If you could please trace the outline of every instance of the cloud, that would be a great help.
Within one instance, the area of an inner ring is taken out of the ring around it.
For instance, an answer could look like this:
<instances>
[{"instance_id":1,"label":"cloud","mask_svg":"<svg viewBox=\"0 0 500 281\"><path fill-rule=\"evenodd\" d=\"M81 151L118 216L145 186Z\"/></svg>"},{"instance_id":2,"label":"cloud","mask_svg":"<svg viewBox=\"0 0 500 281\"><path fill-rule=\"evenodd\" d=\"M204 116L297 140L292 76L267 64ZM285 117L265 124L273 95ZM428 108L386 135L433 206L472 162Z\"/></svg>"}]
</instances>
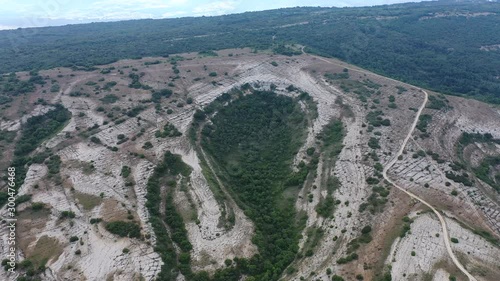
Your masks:
<instances>
[{"instance_id":1,"label":"cloud","mask_svg":"<svg viewBox=\"0 0 500 281\"><path fill-rule=\"evenodd\" d=\"M45 17L42 16L42 18L46 18L52 20L114 20L137 19L153 18L156 16L151 13L141 12L122 10L117 10L113 11L109 10L96 10L92 12L85 10L74 10L61 14L53 15L49 15Z\"/></svg>"},{"instance_id":2,"label":"cloud","mask_svg":"<svg viewBox=\"0 0 500 281\"><path fill-rule=\"evenodd\" d=\"M169 1L155 0L103 0L92 3L89 8L96 9L107 9L105 10L114 9L139 10L156 9L163 9L170 8L174 6L182 5L182 4L186 3L186 0L173 0Z\"/></svg>"},{"instance_id":3,"label":"cloud","mask_svg":"<svg viewBox=\"0 0 500 281\"><path fill-rule=\"evenodd\" d=\"M174 11L170 12L162 13L161 18L171 18L183 16L188 14L188 12L184 11Z\"/></svg>"},{"instance_id":4,"label":"cloud","mask_svg":"<svg viewBox=\"0 0 500 281\"><path fill-rule=\"evenodd\" d=\"M6 30L15 29L18 28L14 26L0 25L0 30Z\"/></svg>"},{"instance_id":5,"label":"cloud","mask_svg":"<svg viewBox=\"0 0 500 281\"><path fill-rule=\"evenodd\" d=\"M274 8L306 5L321 6L354 6L404 2L411 0L279 0L256 0L252 1L234 0L117 0L89 0L85 1L63 0L26 0L22 1L0 0L0 30L15 27L40 26L51 25L55 22L60 23L68 22L115 21L119 20L153 18L167 18L185 16L213 16L251 10L262 10Z\"/></svg>"},{"instance_id":6,"label":"cloud","mask_svg":"<svg viewBox=\"0 0 500 281\"><path fill-rule=\"evenodd\" d=\"M74 7L74 5L69 5L60 7L51 12L38 12L36 16L53 20L65 19L72 20L114 20L133 19L158 18L169 9L173 9L181 6L188 2L185 0L99 0L90 3L83 7Z\"/></svg>"},{"instance_id":7,"label":"cloud","mask_svg":"<svg viewBox=\"0 0 500 281\"><path fill-rule=\"evenodd\" d=\"M193 9L193 14L196 15L220 15L229 13L231 11L235 10L236 8L237 3L234 1L215 1L217 2L213 2L201 5L198 6Z\"/></svg>"}]
</instances>

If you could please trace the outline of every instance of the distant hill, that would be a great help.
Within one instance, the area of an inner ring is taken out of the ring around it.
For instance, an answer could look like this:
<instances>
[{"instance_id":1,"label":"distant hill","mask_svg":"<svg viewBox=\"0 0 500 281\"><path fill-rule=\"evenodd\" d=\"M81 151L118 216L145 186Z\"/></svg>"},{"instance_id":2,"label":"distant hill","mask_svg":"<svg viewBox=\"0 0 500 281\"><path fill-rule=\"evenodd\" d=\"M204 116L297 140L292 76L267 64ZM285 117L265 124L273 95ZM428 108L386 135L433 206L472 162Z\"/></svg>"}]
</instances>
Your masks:
<instances>
[{"instance_id":1,"label":"distant hill","mask_svg":"<svg viewBox=\"0 0 500 281\"><path fill-rule=\"evenodd\" d=\"M66 66L90 67L94 65L105 64L121 59L149 56L164 56L179 52L213 50L248 46L258 49L274 48L281 52L285 43L297 43L307 46L308 51L327 56L332 56L388 76L442 92L468 96L500 104L500 4L496 2L447 2L428 2L355 8L317 8L309 7L281 9L221 16L154 20L137 20L107 23L98 23L52 27L22 29L0 32L0 73Z\"/></svg>"}]
</instances>

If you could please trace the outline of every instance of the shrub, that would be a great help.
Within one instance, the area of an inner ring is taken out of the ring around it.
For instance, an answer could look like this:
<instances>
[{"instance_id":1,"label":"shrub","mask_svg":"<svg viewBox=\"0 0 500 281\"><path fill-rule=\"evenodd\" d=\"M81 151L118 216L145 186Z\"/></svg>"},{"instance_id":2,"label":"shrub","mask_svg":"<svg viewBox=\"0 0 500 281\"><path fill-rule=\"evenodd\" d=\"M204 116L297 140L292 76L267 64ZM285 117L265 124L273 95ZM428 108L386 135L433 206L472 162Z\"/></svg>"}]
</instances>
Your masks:
<instances>
[{"instance_id":1,"label":"shrub","mask_svg":"<svg viewBox=\"0 0 500 281\"><path fill-rule=\"evenodd\" d=\"M116 95L112 94L109 94L105 96L101 99L100 99L103 103L110 104L114 103L119 99Z\"/></svg>"},{"instance_id":2,"label":"shrub","mask_svg":"<svg viewBox=\"0 0 500 281\"><path fill-rule=\"evenodd\" d=\"M358 259L358 255L356 253L352 253L352 254L345 257L341 258L337 260L337 264L344 264Z\"/></svg>"},{"instance_id":3,"label":"shrub","mask_svg":"<svg viewBox=\"0 0 500 281\"><path fill-rule=\"evenodd\" d=\"M60 217L61 219L68 218L75 218L75 213L71 211L62 211Z\"/></svg>"},{"instance_id":4,"label":"shrub","mask_svg":"<svg viewBox=\"0 0 500 281\"><path fill-rule=\"evenodd\" d=\"M80 239L76 236L71 236L69 240L71 243L74 242L78 241Z\"/></svg>"},{"instance_id":5,"label":"shrub","mask_svg":"<svg viewBox=\"0 0 500 281\"><path fill-rule=\"evenodd\" d=\"M380 181L377 179L372 177L368 177L366 180L367 183L370 184L378 184Z\"/></svg>"},{"instance_id":6,"label":"shrub","mask_svg":"<svg viewBox=\"0 0 500 281\"><path fill-rule=\"evenodd\" d=\"M107 223L105 228L110 232L119 236L124 237L139 238L140 236L140 229L139 225L134 222L114 221L115 222L111 222Z\"/></svg>"},{"instance_id":7,"label":"shrub","mask_svg":"<svg viewBox=\"0 0 500 281\"><path fill-rule=\"evenodd\" d=\"M340 276L336 275L333 275L332 277L332 281L344 281L345 279Z\"/></svg>"},{"instance_id":8,"label":"shrub","mask_svg":"<svg viewBox=\"0 0 500 281\"><path fill-rule=\"evenodd\" d=\"M127 178L129 176L131 172L131 168L130 167L123 165L125 166L122 166L121 172L121 176L125 178Z\"/></svg>"},{"instance_id":9,"label":"shrub","mask_svg":"<svg viewBox=\"0 0 500 281\"><path fill-rule=\"evenodd\" d=\"M149 149L153 147L153 146L151 142L147 141L147 143L146 141L142 147L144 149Z\"/></svg>"},{"instance_id":10,"label":"shrub","mask_svg":"<svg viewBox=\"0 0 500 281\"><path fill-rule=\"evenodd\" d=\"M370 225L368 225L364 227L361 231L362 234L366 234L370 232L371 232L372 229Z\"/></svg>"},{"instance_id":11,"label":"shrub","mask_svg":"<svg viewBox=\"0 0 500 281\"><path fill-rule=\"evenodd\" d=\"M31 206L31 207L33 211L38 211L44 208L45 206L45 204L41 202L33 202Z\"/></svg>"},{"instance_id":12,"label":"shrub","mask_svg":"<svg viewBox=\"0 0 500 281\"><path fill-rule=\"evenodd\" d=\"M91 218L90 220L90 224L93 224L101 222L103 220L100 218Z\"/></svg>"},{"instance_id":13,"label":"shrub","mask_svg":"<svg viewBox=\"0 0 500 281\"><path fill-rule=\"evenodd\" d=\"M205 119L206 117L206 116L205 112L204 112L200 110L196 110L196 111L193 116L196 121L201 121Z\"/></svg>"},{"instance_id":14,"label":"shrub","mask_svg":"<svg viewBox=\"0 0 500 281\"><path fill-rule=\"evenodd\" d=\"M379 140L377 138L371 137L369 140L368 145L370 148L375 149L381 148L379 144Z\"/></svg>"},{"instance_id":15,"label":"shrub","mask_svg":"<svg viewBox=\"0 0 500 281\"><path fill-rule=\"evenodd\" d=\"M91 141L97 144L101 144L101 140L98 138L94 136L93 135L90 139L90 141Z\"/></svg>"},{"instance_id":16,"label":"shrub","mask_svg":"<svg viewBox=\"0 0 500 281\"><path fill-rule=\"evenodd\" d=\"M459 243L458 239L453 237L449 240L454 243Z\"/></svg>"},{"instance_id":17,"label":"shrub","mask_svg":"<svg viewBox=\"0 0 500 281\"><path fill-rule=\"evenodd\" d=\"M16 204L20 204L28 201L31 200L32 196L31 194L23 194L25 195L18 196L16 199Z\"/></svg>"}]
</instances>

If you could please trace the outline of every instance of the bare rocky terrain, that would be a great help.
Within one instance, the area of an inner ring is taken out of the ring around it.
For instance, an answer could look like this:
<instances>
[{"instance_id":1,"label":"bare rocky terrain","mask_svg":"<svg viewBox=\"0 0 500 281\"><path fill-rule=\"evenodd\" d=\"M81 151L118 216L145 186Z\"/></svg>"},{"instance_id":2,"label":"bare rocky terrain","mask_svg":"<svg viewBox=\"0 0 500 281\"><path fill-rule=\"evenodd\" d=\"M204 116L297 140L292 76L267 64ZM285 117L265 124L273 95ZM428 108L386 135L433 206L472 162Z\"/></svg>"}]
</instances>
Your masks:
<instances>
[{"instance_id":1,"label":"bare rocky terrain","mask_svg":"<svg viewBox=\"0 0 500 281\"><path fill-rule=\"evenodd\" d=\"M211 167L202 165L200 158L207 159L188 137L195 110L202 109L219 96L233 88L248 84L289 96L297 96L299 92L286 90L291 85L310 94L317 107L317 116L307 128L307 139L295 157L294 166L306 158L307 148L317 146L317 138L332 119L342 120L344 128L343 148L332 164L329 155L321 155L314 181L306 181L296 195L295 209L308 216L299 244L301 253L281 276L281 280L330 280L335 273L347 280L376 280L389 271L393 280L448 280L449 276L467 280L451 259L446 249L439 220L425 205L416 201L384 180L376 163L384 167L396 156L407 134L412 133L402 154L388 172L389 177L400 186L425 200L444 216L450 237L458 239L458 243L451 243L453 252L466 270L478 280L500 280L499 246L500 232L500 195L492 186L471 172L487 157L500 155L500 143L472 142L462 149L457 145L463 133L491 134L493 139L500 139L500 110L483 102L429 92L430 99L442 101L441 108L423 108L422 115L432 116L424 131L410 128L425 98L420 88L377 75L333 59L326 59L306 54L291 57L253 52L247 49L219 50L217 56L201 56L195 53L181 54L177 56L123 60L88 71L59 68L39 72L49 82L32 93L17 97L10 107L2 109L1 130L20 133L24 123L31 116L42 115L51 109L51 104L61 103L73 116L60 132L44 141L37 152L49 149L61 159L60 182L49 177L46 163L31 164L18 194L32 194L31 200L18 205L18 223L19 259L46 260L46 269L42 275L42 280L155 280L163 263L155 248L156 239L146 205L147 181L167 150L180 155L192 170L185 189L178 189L174 196L175 207L183 217L191 245L191 266L194 272L205 270L212 273L225 266L226 259L249 258L259 252L252 240L256 227L233 198L222 201L207 176ZM106 230L104 222L135 221L141 226L142 239L120 237ZM329 196L325 182L333 175L341 183L332 195L336 201L334 213L326 218L316 212L322 198ZM156 90L169 89L174 93L155 104L150 90L128 87L133 82L130 73L136 73L141 84ZM448 179L445 173L454 171L449 165L462 160L469 164L456 173L466 173L473 184L469 186ZM371 226L369 243L358 243L355 261L338 262L352 253L352 240L361 237L365 226ZM163 138L154 136L169 123L183 135ZM0 224L0 253L7 253L7 224ZM7 144L0 165L1 171L6 171L12 157ZM234 224L228 228L219 222L227 213L234 214ZM15 276L1 270L0 280L14 280ZM45 207L39 211L33 211L32 202L42 202ZM75 213L71 219L60 218L66 210ZM58 92L45 91L53 84L61 85ZM48 101L49 105L32 105L40 98ZM123 166L130 167L130 176L123 176ZM92 218L101 218L103 222L91 223ZM7 216L5 206L0 212L3 218ZM106 95L115 95L113 102L106 99ZM492 166L491 173L500 170L498 166ZM69 242L72 236L78 237L78 242ZM380 185L386 194L375 191ZM379 125L384 119L391 125ZM25 79L29 74L19 73Z\"/></svg>"}]
</instances>

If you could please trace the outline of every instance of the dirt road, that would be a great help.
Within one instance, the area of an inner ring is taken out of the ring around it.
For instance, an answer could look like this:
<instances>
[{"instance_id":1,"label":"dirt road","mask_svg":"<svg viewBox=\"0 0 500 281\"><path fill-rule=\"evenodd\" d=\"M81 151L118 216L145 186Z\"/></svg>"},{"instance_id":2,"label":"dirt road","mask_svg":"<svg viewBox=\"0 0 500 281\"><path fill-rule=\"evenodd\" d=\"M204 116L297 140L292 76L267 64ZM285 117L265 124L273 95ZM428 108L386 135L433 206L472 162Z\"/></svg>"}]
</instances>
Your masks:
<instances>
[{"instance_id":1,"label":"dirt road","mask_svg":"<svg viewBox=\"0 0 500 281\"><path fill-rule=\"evenodd\" d=\"M424 102L422 104L419 109L412 125L398 152L394 157L385 167L382 174L385 179L393 185L400 190L404 192L414 199L415 199L424 204L428 207L436 214L440 221L443 233L443 237L446 248L449 255L457 267L472 281L477 281L465 268L458 260L452 250L450 243L450 239L444 218L434 207L424 200L416 195L404 189L398 185L394 182L388 177L387 172L396 162L398 158L402 153L416 126L422 111L424 109L428 99L428 95L427 92L421 89L425 96Z\"/></svg>"},{"instance_id":2,"label":"dirt road","mask_svg":"<svg viewBox=\"0 0 500 281\"><path fill-rule=\"evenodd\" d=\"M468 277L470 281L477 281L477 279L469 273L456 257L451 248L450 239L447 228L446 223L442 215L431 205L423 199L399 186L388 177L387 172L397 161L398 157L402 154L405 147L409 139L410 139L419 119L420 116L428 100L428 94L424 89L420 89L425 96L424 101L420 107L416 115L412 125L397 154L394 157L383 169L383 176L388 182L414 199L424 204L432 210L437 216L441 224L443 234L442 236L448 253L455 265ZM301 49L303 53L314 57L318 59L331 64L335 64L335 63L327 59L318 56L307 54L304 50L304 48ZM363 73L369 73L362 70L356 69L352 69L351 70ZM401 82L393 79L386 78L396 82Z\"/></svg>"}]
</instances>

